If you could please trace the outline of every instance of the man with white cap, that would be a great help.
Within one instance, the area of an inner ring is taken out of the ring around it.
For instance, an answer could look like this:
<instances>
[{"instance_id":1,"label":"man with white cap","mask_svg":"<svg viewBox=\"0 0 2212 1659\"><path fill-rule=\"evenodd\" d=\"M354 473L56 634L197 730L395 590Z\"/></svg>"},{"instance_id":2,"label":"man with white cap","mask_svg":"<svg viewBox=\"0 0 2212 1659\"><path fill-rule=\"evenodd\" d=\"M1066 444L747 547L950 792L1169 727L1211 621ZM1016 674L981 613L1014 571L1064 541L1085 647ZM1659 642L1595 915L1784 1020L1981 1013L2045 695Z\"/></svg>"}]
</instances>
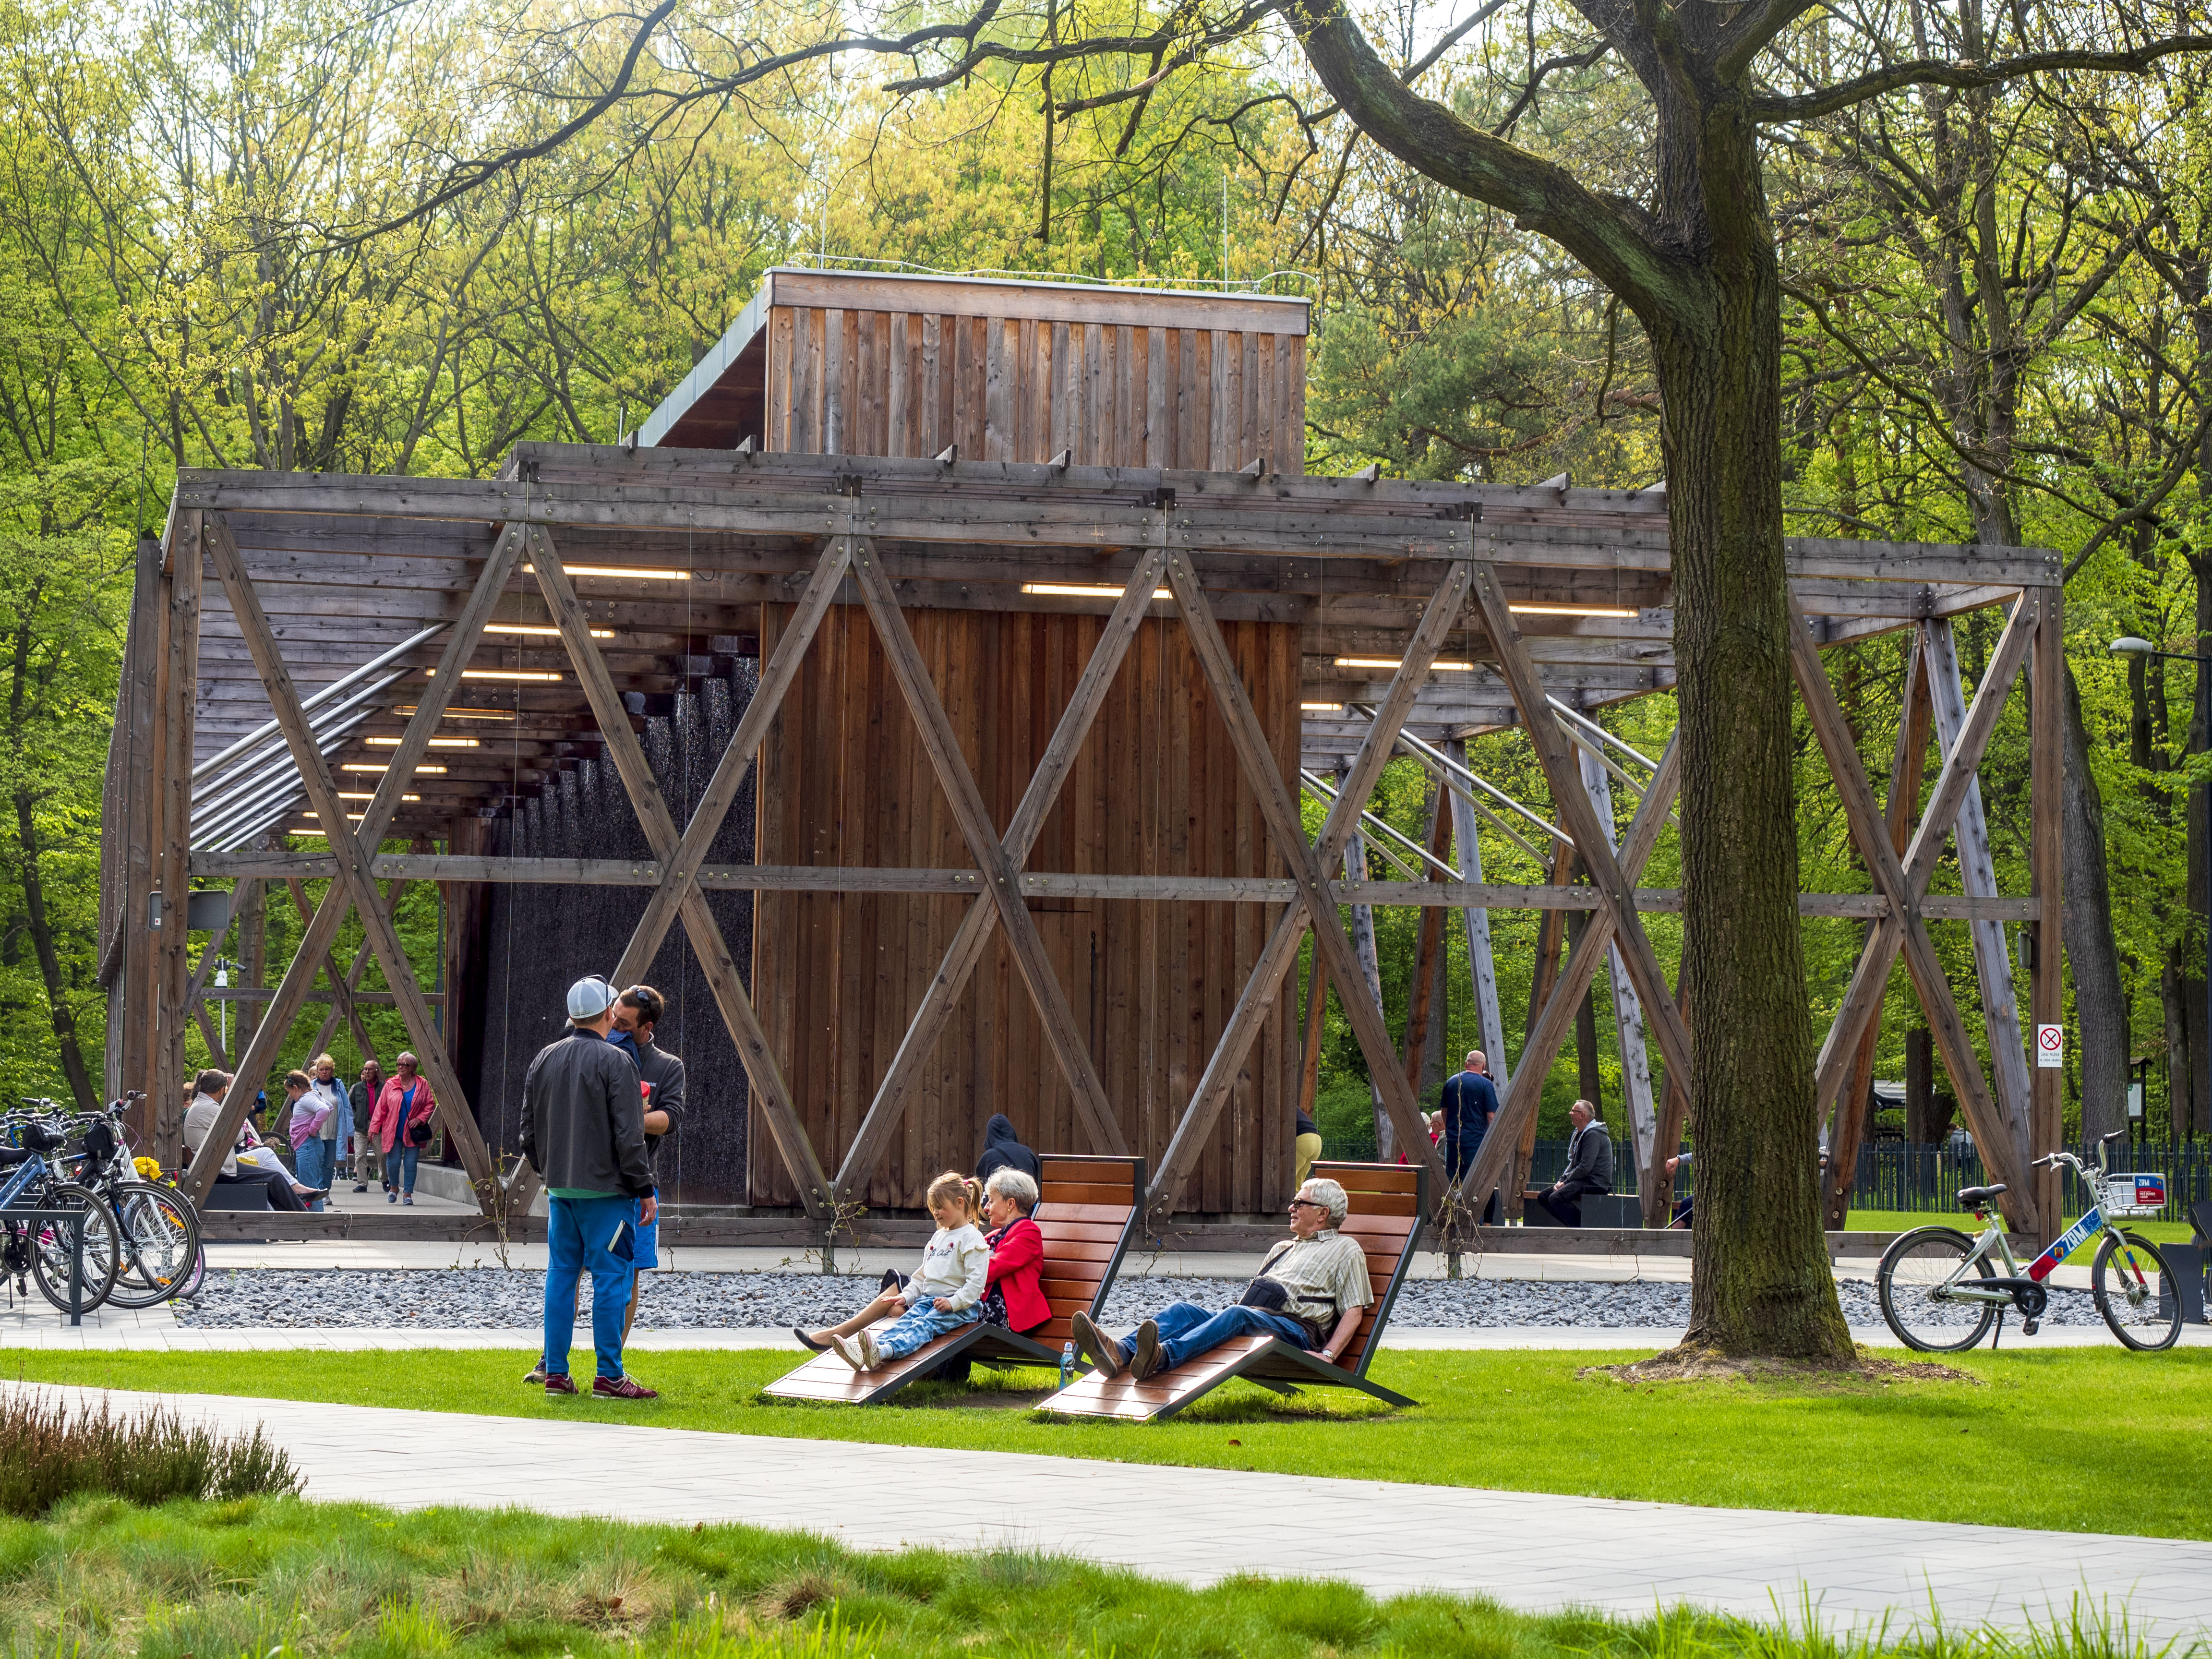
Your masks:
<instances>
[{"instance_id":1,"label":"man with white cap","mask_svg":"<svg viewBox=\"0 0 2212 1659\"><path fill-rule=\"evenodd\" d=\"M1316 1176L1304 1182L1289 1205L1293 1238L1274 1245L1237 1306L1217 1312L1185 1301L1170 1304L1120 1341L1099 1331L1082 1310L1072 1316L1073 1334L1082 1351L1110 1377L1127 1370L1138 1381L1174 1368L1236 1337L1256 1334L1281 1337L1334 1364L1358 1330L1360 1312L1375 1300L1364 1249L1338 1230L1349 1206L1344 1188L1333 1180Z\"/></svg>"},{"instance_id":2,"label":"man with white cap","mask_svg":"<svg viewBox=\"0 0 2212 1659\"><path fill-rule=\"evenodd\" d=\"M572 984L567 995L569 1029L535 1056L525 1077L520 1131L521 1149L543 1176L549 1197L548 1264L543 1310L544 1346L540 1364L525 1381L542 1381L548 1395L574 1395L578 1389L568 1373L579 1275L588 1269L592 1279L592 1323L597 1369L592 1395L630 1400L658 1397L624 1374L622 1356L623 1320L634 1277L635 1229L657 1217L656 1188L646 1149L644 1115L636 1070L624 1053L607 1042L617 993L605 978L593 975Z\"/></svg>"}]
</instances>

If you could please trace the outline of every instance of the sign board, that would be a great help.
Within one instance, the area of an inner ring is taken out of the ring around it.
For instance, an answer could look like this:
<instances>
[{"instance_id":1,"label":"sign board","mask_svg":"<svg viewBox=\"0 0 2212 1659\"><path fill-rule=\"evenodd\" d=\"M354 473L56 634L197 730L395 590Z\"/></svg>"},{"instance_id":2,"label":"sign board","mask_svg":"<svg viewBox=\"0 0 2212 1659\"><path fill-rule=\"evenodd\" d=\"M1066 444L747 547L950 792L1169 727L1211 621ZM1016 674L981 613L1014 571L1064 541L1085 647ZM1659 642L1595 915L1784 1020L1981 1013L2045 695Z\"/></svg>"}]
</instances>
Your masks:
<instances>
[{"instance_id":1,"label":"sign board","mask_svg":"<svg viewBox=\"0 0 2212 1659\"><path fill-rule=\"evenodd\" d=\"M2141 1120L2143 1116L2143 1086L2140 1082L2129 1085L2127 1114L2130 1120Z\"/></svg>"},{"instance_id":2,"label":"sign board","mask_svg":"<svg viewBox=\"0 0 2212 1659\"><path fill-rule=\"evenodd\" d=\"M2063 1025L2057 1024L2040 1024L2036 1026L2036 1063L2039 1068L2063 1068L2064 1052Z\"/></svg>"}]
</instances>

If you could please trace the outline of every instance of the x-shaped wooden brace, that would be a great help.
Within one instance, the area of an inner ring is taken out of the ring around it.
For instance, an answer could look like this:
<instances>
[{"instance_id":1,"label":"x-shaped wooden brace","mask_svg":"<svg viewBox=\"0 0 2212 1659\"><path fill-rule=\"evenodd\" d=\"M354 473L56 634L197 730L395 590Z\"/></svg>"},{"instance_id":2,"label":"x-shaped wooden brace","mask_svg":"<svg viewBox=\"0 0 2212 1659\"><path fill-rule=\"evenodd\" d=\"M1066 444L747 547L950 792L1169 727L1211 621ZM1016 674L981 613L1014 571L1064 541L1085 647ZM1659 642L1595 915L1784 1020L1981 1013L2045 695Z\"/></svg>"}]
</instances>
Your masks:
<instances>
[{"instance_id":1,"label":"x-shaped wooden brace","mask_svg":"<svg viewBox=\"0 0 2212 1659\"><path fill-rule=\"evenodd\" d=\"M1792 666L1810 719L1841 795L1851 837L1889 909L1873 927L1820 1052L1816 1071L1816 1113L1825 1117L1850 1073L1863 1032L1879 1006L1900 949L1976 1140L1994 1176L2006 1185L2024 1211L2033 1208L2023 1142L2009 1133L1989 1090L1918 906L1950 829L2033 638L2038 608L2024 596L2016 605L1994 652L1958 740L1945 758L1925 812L1901 860L1876 804L1853 737L1835 698L1806 619L1793 599ZM2033 1232L2040 1218L2024 1213L2014 1224Z\"/></svg>"},{"instance_id":2,"label":"x-shaped wooden brace","mask_svg":"<svg viewBox=\"0 0 2212 1659\"><path fill-rule=\"evenodd\" d=\"M716 770L724 799L710 819L703 802L686 836L678 832L590 627L588 617L546 530L534 526L530 532L535 574L592 708L605 748L638 817L652 854L663 866L663 878L623 958L619 980L641 970L653 952L642 945L646 923L655 916L664 935L670 909L680 915L696 956L757 1093L772 1136L799 1187L802 1204L811 1217L831 1214L830 1182L794 1109L788 1090L703 890L696 883L696 866L741 783L748 760L790 684L806 641L842 578L850 551L842 537L826 550L800 602L805 623L770 663L776 684L758 712L750 708Z\"/></svg>"},{"instance_id":3,"label":"x-shaped wooden brace","mask_svg":"<svg viewBox=\"0 0 2212 1659\"><path fill-rule=\"evenodd\" d=\"M1443 1188L1444 1171L1419 1114L1379 1003L1366 993L1367 980L1340 919L1334 887L1324 873L1340 861L1359 816L1416 701L1437 652L1462 613L1471 578L1468 561L1455 559L1416 629L1316 843L1308 844L1298 813L1277 768L1264 731L1194 572L1186 558L1170 557L1167 573L1193 647L1268 831L1299 890L1299 902L1287 908L1269 938L1158 1165L1147 1202L1153 1215L1163 1214L1197 1158L1242 1070L1251 1044L1270 1011L1309 926L1397 1133L1408 1151L1423 1158Z\"/></svg>"},{"instance_id":4,"label":"x-shaped wooden brace","mask_svg":"<svg viewBox=\"0 0 2212 1659\"><path fill-rule=\"evenodd\" d=\"M1498 1187L1520 1142L1521 1132L1540 1105L1544 1082L1579 1006L1620 932L1622 911L1603 903L1592 912L1538 1015L1511 1073L1505 1097L1460 1186L1458 1198L1479 1209L1491 1191ZM1659 839L1680 781L1679 731L1671 736L1627 832L1615 868L1629 892ZM1680 1025L1680 1009L1662 988L1663 1007ZM1540 696L1535 705L1556 739L1556 730ZM1577 824L1576 850L1579 854L1589 830ZM1590 836L1590 844L1610 848L1609 836ZM1630 910L1630 927L1640 938L1643 928ZM1677 1079L1669 1061L1670 1093Z\"/></svg>"},{"instance_id":5,"label":"x-shaped wooden brace","mask_svg":"<svg viewBox=\"0 0 2212 1659\"><path fill-rule=\"evenodd\" d=\"M1073 1092L1076 1114L1097 1152L1125 1154L1126 1144L1078 1023L1021 891L1020 861L1000 838L872 542L860 538L854 566L857 585L937 776L981 875L981 883L1044 1030L1045 1037ZM1158 556L1148 553L1116 609L1150 601ZM1075 748L1054 758L1061 774L1046 780L1043 768L1031 781L1032 794L1042 780L1054 796ZM1038 812L1030 838L1042 830L1046 811ZM894 1063L908 1058L904 1043Z\"/></svg>"},{"instance_id":6,"label":"x-shaped wooden brace","mask_svg":"<svg viewBox=\"0 0 2212 1659\"><path fill-rule=\"evenodd\" d=\"M1000 842L1006 865L1017 874L1024 866L1151 605L1168 556L1162 545L1146 549L1109 617L1060 720ZM992 936L1003 908L980 901L969 908L888 1068L836 1177L837 1193L848 1201L869 1177L888 1144L890 1135ZM1127 1150L1116 1121L1109 1115L1103 1139L1093 1129L1094 1150L1120 1153Z\"/></svg>"},{"instance_id":7,"label":"x-shaped wooden brace","mask_svg":"<svg viewBox=\"0 0 2212 1659\"><path fill-rule=\"evenodd\" d=\"M373 875L372 860L508 578L523 543L520 526L509 525L496 538L460 615L450 629L437 671L422 693L356 833L228 527L218 515L187 514L202 520L204 540L337 864L337 874L305 929L301 945L237 1069L240 1086L232 1089L180 1187L196 1202L203 1200L252 1102L252 1082L268 1073L350 906L358 910L431 1087L438 1118L457 1147L486 1213L495 1213L501 1200L498 1176Z\"/></svg>"}]
</instances>

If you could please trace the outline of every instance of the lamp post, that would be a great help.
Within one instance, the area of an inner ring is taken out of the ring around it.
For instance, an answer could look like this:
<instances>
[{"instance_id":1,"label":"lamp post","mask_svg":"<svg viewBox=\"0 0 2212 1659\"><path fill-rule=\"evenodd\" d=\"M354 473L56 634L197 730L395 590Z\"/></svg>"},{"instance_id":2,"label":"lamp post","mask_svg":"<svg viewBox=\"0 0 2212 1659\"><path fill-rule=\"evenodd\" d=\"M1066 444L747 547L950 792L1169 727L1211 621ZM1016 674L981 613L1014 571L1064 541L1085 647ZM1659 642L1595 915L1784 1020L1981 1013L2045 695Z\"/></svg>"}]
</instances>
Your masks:
<instances>
[{"instance_id":1,"label":"lamp post","mask_svg":"<svg viewBox=\"0 0 2212 1659\"><path fill-rule=\"evenodd\" d=\"M2212 653L2172 653L2157 649L2150 641L2136 636L2125 636L2113 641L2108 648L2110 653L2192 662L2199 674L2198 696L2205 696L2206 676L2212 673ZM2212 1045L2212 915L2207 915L2206 951L2207 1042ZM2188 1083L2189 1106L2193 1114L2193 1078ZM2169 1133L2171 1137L2172 1112L2171 1101L2169 1104Z\"/></svg>"}]
</instances>

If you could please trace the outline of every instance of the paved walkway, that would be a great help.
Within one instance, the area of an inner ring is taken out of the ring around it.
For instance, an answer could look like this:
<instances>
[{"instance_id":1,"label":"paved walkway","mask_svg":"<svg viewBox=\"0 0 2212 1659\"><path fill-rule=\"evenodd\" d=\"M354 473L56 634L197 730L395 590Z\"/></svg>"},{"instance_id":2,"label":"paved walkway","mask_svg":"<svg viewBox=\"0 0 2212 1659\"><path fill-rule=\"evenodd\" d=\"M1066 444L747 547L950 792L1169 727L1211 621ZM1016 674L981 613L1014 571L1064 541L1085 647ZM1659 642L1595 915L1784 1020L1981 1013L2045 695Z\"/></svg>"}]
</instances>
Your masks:
<instances>
[{"instance_id":1,"label":"paved walkway","mask_svg":"<svg viewBox=\"0 0 2212 1659\"><path fill-rule=\"evenodd\" d=\"M859 1548L895 1550L915 1540L957 1547L1019 1547L1070 1553L1199 1584L1243 1571L1280 1574L1296 1565L1295 1540L1328 1540L1316 1569L1383 1594L1434 1589L1485 1594L1528 1611L1589 1606L1632 1616L1683 1601L1762 1619L1796 1618L1807 1595L1830 1623L1924 1620L1932 1602L1950 1626L1989 1622L2019 1627L2063 1613L2076 1592L2126 1606L2132 1629L2155 1642L2212 1633L2212 1543L1689 1506L977 1452L739 1436L592 1422L581 1399L572 1423L191 1395L167 1401L187 1416L238 1429L260 1423L290 1452L313 1498L394 1505L507 1506L684 1524L732 1521L818 1532ZM1280 1516L1312 1514L1315 1498L1327 1502L1327 1522L1285 1531ZM963 1492L962 1520L949 1522L939 1494ZM107 1400L131 1409L163 1396L114 1393Z\"/></svg>"}]
</instances>

